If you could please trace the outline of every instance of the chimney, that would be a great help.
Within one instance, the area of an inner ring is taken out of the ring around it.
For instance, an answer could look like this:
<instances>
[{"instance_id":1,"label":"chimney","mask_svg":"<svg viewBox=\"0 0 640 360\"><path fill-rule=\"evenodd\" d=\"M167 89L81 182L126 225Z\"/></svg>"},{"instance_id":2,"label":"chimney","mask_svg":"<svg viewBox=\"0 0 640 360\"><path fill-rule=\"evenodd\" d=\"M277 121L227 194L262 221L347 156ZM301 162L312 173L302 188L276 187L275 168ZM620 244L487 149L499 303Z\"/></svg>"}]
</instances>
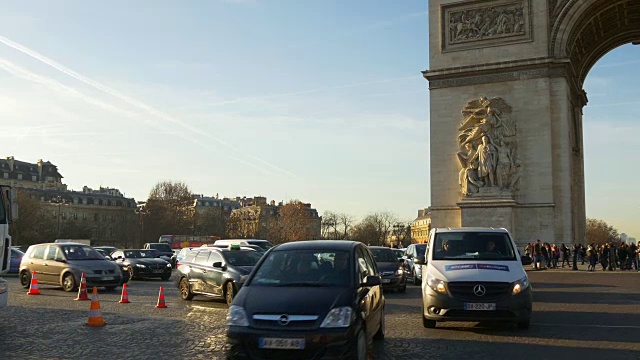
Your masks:
<instances>
[{"instance_id":1,"label":"chimney","mask_svg":"<svg viewBox=\"0 0 640 360\"><path fill-rule=\"evenodd\" d=\"M10 156L6 158L7 161L9 165L10 171L14 171L14 157L12 156Z\"/></svg>"}]
</instances>

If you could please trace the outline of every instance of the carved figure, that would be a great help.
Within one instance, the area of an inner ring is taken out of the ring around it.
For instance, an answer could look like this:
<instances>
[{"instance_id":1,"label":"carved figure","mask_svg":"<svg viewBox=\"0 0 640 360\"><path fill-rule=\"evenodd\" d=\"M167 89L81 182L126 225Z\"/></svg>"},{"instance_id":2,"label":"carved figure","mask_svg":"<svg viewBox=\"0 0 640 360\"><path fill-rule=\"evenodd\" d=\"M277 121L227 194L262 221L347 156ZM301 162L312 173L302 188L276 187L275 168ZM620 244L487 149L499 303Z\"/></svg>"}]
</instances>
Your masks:
<instances>
[{"instance_id":1,"label":"carved figure","mask_svg":"<svg viewBox=\"0 0 640 360\"><path fill-rule=\"evenodd\" d=\"M461 168L458 181L463 196L474 196L481 188L490 187L498 187L501 194L516 191L521 169L517 156L517 145L516 141L517 127L511 116L512 108L501 98L491 98L482 97L478 99L469 101L466 107L462 110L463 120L459 128L458 141L461 149L457 153L457 158Z\"/></svg>"},{"instance_id":2,"label":"carved figure","mask_svg":"<svg viewBox=\"0 0 640 360\"><path fill-rule=\"evenodd\" d=\"M472 160L473 161L477 159L478 163L478 176L486 185L490 187L496 186L495 177L495 172L497 160L497 151L494 145L490 143L488 136L482 136L482 144L478 145L478 150Z\"/></svg>"},{"instance_id":3,"label":"carved figure","mask_svg":"<svg viewBox=\"0 0 640 360\"><path fill-rule=\"evenodd\" d=\"M486 39L487 38L517 35L524 33L524 8L522 3L518 4L511 4L499 6L492 6L481 8L457 11L449 13L449 21L450 41L455 42Z\"/></svg>"}]
</instances>

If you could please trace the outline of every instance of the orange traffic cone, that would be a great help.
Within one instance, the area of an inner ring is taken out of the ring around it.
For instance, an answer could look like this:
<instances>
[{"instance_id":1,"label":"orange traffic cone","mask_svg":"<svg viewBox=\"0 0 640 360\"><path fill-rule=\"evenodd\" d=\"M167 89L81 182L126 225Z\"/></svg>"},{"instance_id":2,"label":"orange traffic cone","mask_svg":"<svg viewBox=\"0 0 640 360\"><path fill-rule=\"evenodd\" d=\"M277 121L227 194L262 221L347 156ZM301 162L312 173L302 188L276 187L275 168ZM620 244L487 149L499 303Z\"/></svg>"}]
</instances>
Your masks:
<instances>
[{"instance_id":1,"label":"orange traffic cone","mask_svg":"<svg viewBox=\"0 0 640 360\"><path fill-rule=\"evenodd\" d=\"M73 300L90 300L88 296L87 290L86 277L85 273L83 271L81 277L81 282L78 293L77 297Z\"/></svg>"},{"instance_id":2,"label":"orange traffic cone","mask_svg":"<svg viewBox=\"0 0 640 360\"><path fill-rule=\"evenodd\" d=\"M29 290L27 294L28 295L40 295L40 292L38 286L38 282L36 274L36 271L33 271L32 274L30 286Z\"/></svg>"},{"instance_id":3,"label":"orange traffic cone","mask_svg":"<svg viewBox=\"0 0 640 360\"><path fill-rule=\"evenodd\" d=\"M167 308L167 307L165 303L164 291L164 287L161 286L160 288L158 301L156 306L154 307L159 308Z\"/></svg>"},{"instance_id":4,"label":"orange traffic cone","mask_svg":"<svg viewBox=\"0 0 640 360\"><path fill-rule=\"evenodd\" d=\"M87 326L98 327L106 325L106 323L103 319L101 315L100 304L98 298L97 288L94 285L91 301L90 312L88 321L86 324Z\"/></svg>"},{"instance_id":5,"label":"orange traffic cone","mask_svg":"<svg viewBox=\"0 0 640 360\"><path fill-rule=\"evenodd\" d=\"M130 303L129 299L128 298L127 285L125 282L122 286L122 290L121 301L120 299L119 303Z\"/></svg>"}]
</instances>

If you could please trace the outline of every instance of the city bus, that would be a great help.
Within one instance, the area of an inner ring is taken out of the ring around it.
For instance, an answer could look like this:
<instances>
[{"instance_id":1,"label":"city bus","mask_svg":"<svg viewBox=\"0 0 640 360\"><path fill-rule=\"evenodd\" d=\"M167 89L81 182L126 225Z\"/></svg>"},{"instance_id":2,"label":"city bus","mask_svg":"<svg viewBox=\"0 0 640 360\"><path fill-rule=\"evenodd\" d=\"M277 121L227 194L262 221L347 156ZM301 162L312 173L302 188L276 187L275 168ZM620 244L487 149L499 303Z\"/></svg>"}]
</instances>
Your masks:
<instances>
[{"instance_id":1,"label":"city bus","mask_svg":"<svg viewBox=\"0 0 640 360\"><path fill-rule=\"evenodd\" d=\"M161 235L158 242L163 243L167 243L171 245L172 249L181 249L187 247L199 247L203 245L212 244L216 241L222 239L218 236L205 236L183 235Z\"/></svg>"},{"instance_id":2,"label":"city bus","mask_svg":"<svg viewBox=\"0 0 640 360\"><path fill-rule=\"evenodd\" d=\"M10 261L11 237L9 233L9 226L12 221L16 219L18 214L17 205L15 202L16 196L16 191L7 186L0 186L0 275L7 273L10 267ZM5 280L0 277L0 309L6 307L8 302L8 286Z\"/></svg>"}]
</instances>

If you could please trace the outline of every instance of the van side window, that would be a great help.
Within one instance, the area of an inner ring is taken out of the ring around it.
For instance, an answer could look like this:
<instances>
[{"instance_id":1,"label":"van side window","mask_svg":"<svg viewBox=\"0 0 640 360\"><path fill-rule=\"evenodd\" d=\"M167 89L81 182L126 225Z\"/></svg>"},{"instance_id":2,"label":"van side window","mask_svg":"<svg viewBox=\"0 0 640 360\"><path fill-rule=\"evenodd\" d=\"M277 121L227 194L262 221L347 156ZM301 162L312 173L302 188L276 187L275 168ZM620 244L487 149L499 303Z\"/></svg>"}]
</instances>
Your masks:
<instances>
[{"instance_id":1,"label":"van side window","mask_svg":"<svg viewBox=\"0 0 640 360\"><path fill-rule=\"evenodd\" d=\"M364 282L366 276L370 275L364 255L361 249L357 249L356 254L356 265L357 269L356 270L358 275L358 279L360 283Z\"/></svg>"},{"instance_id":2,"label":"van side window","mask_svg":"<svg viewBox=\"0 0 640 360\"><path fill-rule=\"evenodd\" d=\"M42 246L37 246L34 250L31 256L31 258L36 259L44 259L45 251L46 249L46 245Z\"/></svg>"},{"instance_id":3,"label":"van side window","mask_svg":"<svg viewBox=\"0 0 640 360\"><path fill-rule=\"evenodd\" d=\"M209 256L208 258L207 265L211 266L214 262L221 262L223 261L222 257L218 252L212 251Z\"/></svg>"}]
</instances>

